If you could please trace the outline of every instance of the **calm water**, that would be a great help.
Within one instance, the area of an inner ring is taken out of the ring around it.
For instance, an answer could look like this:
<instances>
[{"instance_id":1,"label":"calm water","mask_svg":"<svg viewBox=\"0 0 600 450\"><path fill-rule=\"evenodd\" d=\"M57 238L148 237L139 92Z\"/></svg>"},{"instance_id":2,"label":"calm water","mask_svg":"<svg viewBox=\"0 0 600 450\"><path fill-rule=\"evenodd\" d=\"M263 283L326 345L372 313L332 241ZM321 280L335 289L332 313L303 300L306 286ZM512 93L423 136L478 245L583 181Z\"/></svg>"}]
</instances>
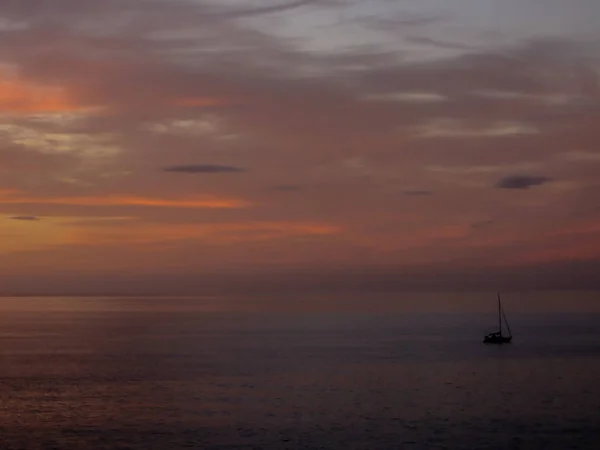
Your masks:
<instances>
[{"instance_id":1,"label":"calm water","mask_svg":"<svg viewBox=\"0 0 600 450\"><path fill-rule=\"evenodd\" d=\"M229 312L190 306L189 300L162 301L89 299L11 300L0 300L0 448L5 449L321 449L599 449L600 441L600 314L508 314L516 338L510 346L486 346L481 343L482 334L494 330L494 314L345 313L287 313Z\"/></svg>"}]
</instances>

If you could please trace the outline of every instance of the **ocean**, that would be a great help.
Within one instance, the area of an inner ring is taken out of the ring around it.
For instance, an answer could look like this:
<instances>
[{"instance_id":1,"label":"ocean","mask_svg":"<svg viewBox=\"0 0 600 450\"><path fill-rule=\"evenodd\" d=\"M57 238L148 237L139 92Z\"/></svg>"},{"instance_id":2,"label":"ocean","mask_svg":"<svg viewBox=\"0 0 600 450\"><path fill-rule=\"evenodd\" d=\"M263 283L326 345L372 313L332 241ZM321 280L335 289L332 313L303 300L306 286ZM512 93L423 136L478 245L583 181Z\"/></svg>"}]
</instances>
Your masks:
<instances>
[{"instance_id":1,"label":"ocean","mask_svg":"<svg viewBox=\"0 0 600 450\"><path fill-rule=\"evenodd\" d=\"M507 313L514 336L513 344L498 346L481 344L483 334L495 331L494 295L479 308L409 309L312 308L234 308L218 299L28 298L0 298L0 449L43 449L369 449L600 449L600 313L592 311L520 311L508 302Z\"/></svg>"}]
</instances>

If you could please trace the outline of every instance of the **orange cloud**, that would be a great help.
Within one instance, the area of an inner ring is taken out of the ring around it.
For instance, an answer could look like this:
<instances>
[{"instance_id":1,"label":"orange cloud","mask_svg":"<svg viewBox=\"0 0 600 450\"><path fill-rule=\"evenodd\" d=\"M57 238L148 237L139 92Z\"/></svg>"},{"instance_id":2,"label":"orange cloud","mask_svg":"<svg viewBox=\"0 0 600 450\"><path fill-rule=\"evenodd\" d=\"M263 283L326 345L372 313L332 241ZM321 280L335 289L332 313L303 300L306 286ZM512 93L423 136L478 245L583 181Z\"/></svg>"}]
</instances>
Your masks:
<instances>
[{"instance_id":1,"label":"orange cloud","mask_svg":"<svg viewBox=\"0 0 600 450\"><path fill-rule=\"evenodd\" d=\"M0 192L0 204L46 204L72 206L139 206L173 208L196 208L219 209L240 208L250 206L250 203L243 200L219 198L207 196L202 198L194 199L170 199L122 195L116 195L100 197L83 196L81 197L31 197L13 196L14 192L8 191Z\"/></svg>"},{"instance_id":2,"label":"orange cloud","mask_svg":"<svg viewBox=\"0 0 600 450\"><path fill-rule=\"evenodd\" d=\"M46 86L28 82L12 77L7 77L0 74L0 112L17 113L17 114L30 113L70 112L85 109L71 98L67 93L64 88L53 86Z\"/></svg>"},{"instance_id":3,"label":"orange cloud","mask_svg":"<svg viewBox=\"0 0 600 450\"><path fill-rule=\"evenodd\" d=\"M212 224L182 224L140 223L133 218L113 217L44 217L38 221L26 222L10 220L10 216L0 216L0 233L7 238L0 241L0 253L41 252L54 252L60 249L69 249L80 246L88 247L113 246L123 251L123 257L128 255L128 247L132 245L161 244L175 243L179 241L194 241L209 245L227 246L247 242L269 241L302 237L327 236L342 233L340 227L333 225L314 223L275 222L222 223Z\"/></svg>"}]
</instances>

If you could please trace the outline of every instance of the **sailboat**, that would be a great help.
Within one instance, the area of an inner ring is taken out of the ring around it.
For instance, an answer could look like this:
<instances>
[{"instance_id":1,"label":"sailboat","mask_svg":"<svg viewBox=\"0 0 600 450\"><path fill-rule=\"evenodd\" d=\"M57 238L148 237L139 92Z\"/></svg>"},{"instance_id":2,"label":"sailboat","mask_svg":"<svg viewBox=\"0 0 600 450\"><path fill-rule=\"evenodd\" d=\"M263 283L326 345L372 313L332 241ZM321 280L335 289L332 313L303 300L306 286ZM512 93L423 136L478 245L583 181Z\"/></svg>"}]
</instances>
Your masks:
<instances>
[{"instance_id":1,"label":"sailboat","mask_svg":"<svg viewBox=\"0 0 600 450\"><path fill-rule=\"evenodd\" d=\"M512 335L501 304L500 294L498 292L497 296L498 300L498 313L499 327L499 331L494 333L489 334L484 337L483 343L497 344L510 343L512 339ZM508 331L508 335L503 335L502 329L502 325L503 319L505 324Z\"/></svg>"}]
</instances>

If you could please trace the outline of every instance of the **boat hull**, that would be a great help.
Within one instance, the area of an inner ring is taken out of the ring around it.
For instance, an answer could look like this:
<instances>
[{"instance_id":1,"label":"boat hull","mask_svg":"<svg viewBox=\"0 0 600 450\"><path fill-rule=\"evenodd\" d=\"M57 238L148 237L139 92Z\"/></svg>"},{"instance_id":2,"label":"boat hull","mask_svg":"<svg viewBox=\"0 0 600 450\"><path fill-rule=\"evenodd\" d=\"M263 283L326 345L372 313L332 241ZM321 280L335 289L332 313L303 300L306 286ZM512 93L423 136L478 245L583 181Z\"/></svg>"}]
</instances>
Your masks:
<instances>
[{"instance_id":1,"label":"boat hull","mask_svg":"<svg viewBox=\"0 0 600 450\"><path fill-rule=\"evenodd\" d=\"M490 344L501 344L510 343L512 339L512 335L511 337L500 336L496 336L490 337L486 336L483 341L483 343Z\"/></svg>"}]
</instances>

